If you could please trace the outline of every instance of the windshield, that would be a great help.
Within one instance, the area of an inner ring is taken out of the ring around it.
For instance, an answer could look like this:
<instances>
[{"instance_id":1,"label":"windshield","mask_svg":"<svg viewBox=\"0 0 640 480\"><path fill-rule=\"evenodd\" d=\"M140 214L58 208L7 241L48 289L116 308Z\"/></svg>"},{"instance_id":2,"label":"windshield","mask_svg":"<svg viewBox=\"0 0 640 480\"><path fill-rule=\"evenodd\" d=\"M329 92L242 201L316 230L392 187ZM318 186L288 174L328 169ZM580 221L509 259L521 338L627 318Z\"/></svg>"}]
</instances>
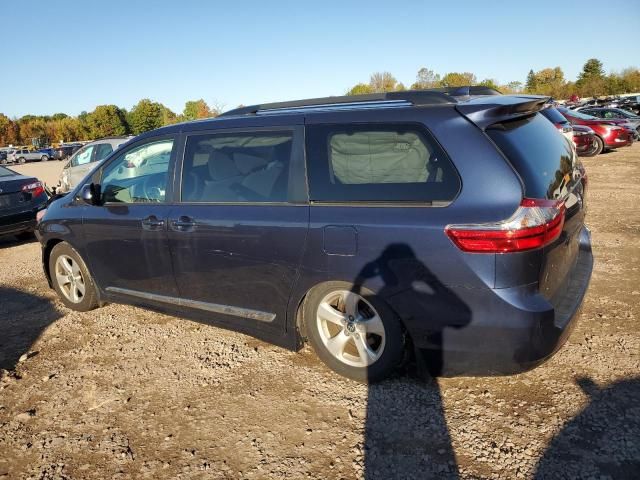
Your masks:
<instances>
[{"instance_id":1,"label":"windshield","mask_svg":"<svg viewBox=\"0 0 640 480\"><path fill-rule=\"evenodd\" d=\"M13 176L16 174L12 171L4 167L0 167L0 177Z\"/></svg>"},{"instance_id":2,"label":"windshield","mask_svg":"<svg viewBox=\"0 0 640 480\"><path fill-rule=\"evenodd\" d=\"M640 118L640 116L634 114L623 109L615 109L614 111L622 116L626 118L631 118L636 119Z\"/></svg>"},{"instance_id":3,"label":"windshield","mask_svg":"<svg viewBox=\"0 0 640 480\"><path fill-rule=\"evenodd\" d=\"M577 118L585 120L602 120L594 116L585 114L581 112L564 108L560 109L557 109L564 115L568 115Z\"/></svg>"}]
</instances>

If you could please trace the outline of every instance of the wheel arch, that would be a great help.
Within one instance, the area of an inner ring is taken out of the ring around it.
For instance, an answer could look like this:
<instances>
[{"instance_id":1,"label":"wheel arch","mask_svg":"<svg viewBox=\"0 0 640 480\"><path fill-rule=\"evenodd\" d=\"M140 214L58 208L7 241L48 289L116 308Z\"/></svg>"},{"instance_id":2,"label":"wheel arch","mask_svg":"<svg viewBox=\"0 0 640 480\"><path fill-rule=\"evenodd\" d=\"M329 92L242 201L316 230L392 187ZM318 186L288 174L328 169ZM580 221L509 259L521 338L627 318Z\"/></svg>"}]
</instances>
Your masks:
<instances>
[{"instance_id":1,"label":"wheel arch","mask_svg":"<svg viewBox=\"0 0 640 480\"><path fill-rule=\"evenodd\" d=\"M53 288L53 286L50 269L49 268L49 263L51 252L56 245L64 241L63 239L57 238L53 238L48 240L43 248L42 253L42 259L43 267L45 274L46 278L50 288Z\"/></svg>"}]
</instances>

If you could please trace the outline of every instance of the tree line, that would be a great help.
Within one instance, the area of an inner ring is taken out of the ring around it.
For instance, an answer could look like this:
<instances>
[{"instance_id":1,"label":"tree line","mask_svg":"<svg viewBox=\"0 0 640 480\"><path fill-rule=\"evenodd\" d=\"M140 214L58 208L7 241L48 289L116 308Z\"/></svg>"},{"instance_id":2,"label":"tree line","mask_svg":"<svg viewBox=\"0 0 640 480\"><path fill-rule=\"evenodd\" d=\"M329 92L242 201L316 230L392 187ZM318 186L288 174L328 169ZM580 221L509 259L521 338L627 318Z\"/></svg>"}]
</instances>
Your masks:
<instances>
[{"instance_id":1,"label":"tree line","mask_svg":"<svg viewBox=\"0 0 640 480\"><path fill-rule=\"evenodd\" d=\"M530 70L526 78L526 82L512 81L505 84L500 84L495 79L489 78L478 81L476 75L470 72L451 72L441 75L425 67L421 68L417 73L415 82L409 86L411 90L445 87L454 87L470 85L482 85L497 89L503 93L525 93L551 96L557 99L567 99L574 95L582 97L595 97L640 92L640 70L632 66L619 72L605 73L602 62L595 58L587 60L575 83L566 79L561 67L547 68L535 72ZM351 95L407 90L406 86L400 82L389 72L376 72L371 75L368 83L358 83L345 93Z\"/></svg>"},{"instance_id":2,"label":"tree line","mask_svg":"<svg viewBox=\"0 0 640 480\"><path fill-rule=\"evenodd\" d=\"M185 121L217 116L220 112L220 108L216 106L209 106L203 99L187 101L182 114L177 114L162 104L148 99L142 99L129 111L115 105L99 105L91 112L83 112L76 117L61 113L48 116L25 115L17 119L12 119L0 112L0 145L30 145L34 140L41 145L63 141L67 142L101 138L110 136L135 135L167 125Z\"/></svg>"},{"instance_id":3,"label":"tree line","mask_svg":"<svg viewBox=\"0 0 640 480\"><path fill-rule=\"evenodd\" d=\"M131 134L136 135L162 126L184 121L217 116L221 111L219 106L210 106L202 99L186 102L182 114L177 114L159 102L142 99L129 111L115 105L100 105L91 112L83 112L75 118L60 112L50 116L26 115L14 120L0 112L0 146L31 144L34 139L42 143L94 139L110 136ZM587 60L575 82L566 79L560 67L542 69L536 72L530 69L525 82L515 81L502 84L491 78L478 81L476 75L470 72L451 72L441 75L425 67L417 71L416 80L408 87L414 90L442 87L452 87L470 85L482 85L494 88L504 93L528 93L552 96L557 99L569 98L573 95L588 97L640 92L640 70L632 66L619 72L605 73L602 62L595 58ZM358 83L345 93L350 95L407 90L406 86L388 72L376 72L371 75L368 83Z\"/></svg>"}]
</instances>

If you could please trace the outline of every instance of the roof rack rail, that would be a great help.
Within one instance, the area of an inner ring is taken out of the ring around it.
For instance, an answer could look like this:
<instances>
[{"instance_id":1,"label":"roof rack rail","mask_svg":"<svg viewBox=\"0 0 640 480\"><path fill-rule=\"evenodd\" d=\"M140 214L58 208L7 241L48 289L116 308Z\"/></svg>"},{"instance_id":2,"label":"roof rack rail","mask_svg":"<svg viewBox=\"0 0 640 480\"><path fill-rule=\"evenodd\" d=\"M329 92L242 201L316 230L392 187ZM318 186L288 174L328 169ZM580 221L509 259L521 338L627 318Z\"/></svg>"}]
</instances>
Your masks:
<instances>
[{"instance_id":1,"label":"roof rack rail","mask_svg":"<svg viewBox=\"0 0 640 480\"><path fill-rule=\"evenodd\" d=\"M375 106L385 105L390 106L453 104L458 102L450 92L433 89L431 90L415 90L347 96L340 96L317 98L302 100L244 106L223 113L220 117L247 115L254 115L267 112L278 113L284 111L294 111L302 109L324 109L340 107L347 108L361 107L366 105Z\"/></svg>"},{"instance_id":2,"label":"roof rack rail","mask_svg":"<svg viewBox=\"0 0 640 480\"><path fill-rule=\"evenodd\" d=\"M477 96L498 95L502 95L502 93L493 88L481 85L475 85L473 86L445 87L427 89L426 91L438 92L445 93L454 97Z\"/></svg>"}]
</instances>

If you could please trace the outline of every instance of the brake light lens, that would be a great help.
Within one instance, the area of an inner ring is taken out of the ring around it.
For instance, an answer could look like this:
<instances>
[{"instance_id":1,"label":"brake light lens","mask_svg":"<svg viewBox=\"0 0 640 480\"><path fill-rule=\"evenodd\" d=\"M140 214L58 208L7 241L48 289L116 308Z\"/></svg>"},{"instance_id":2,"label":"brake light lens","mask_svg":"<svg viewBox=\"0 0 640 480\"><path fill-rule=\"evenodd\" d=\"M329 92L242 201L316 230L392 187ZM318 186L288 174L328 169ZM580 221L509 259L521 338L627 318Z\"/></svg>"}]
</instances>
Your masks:
<instances>
[{"instance_id":1,"label":"brake light lens","mask_svg":"<svg viewBox=\"0 0 640 480\"><path fill-rule=\"evenodd\" d=\"M21 191L27 193L31 193L32 197L36 197L40 195L44 194L45 190L43 185L42 182L38 181L32 183L23 185Z\"/></svg>"},{"instance_id":2,"label":"brake light lens","mask_svg":"<svg viewBox=\"0 0 640 480\"><path fill-rule=\"evenodd\" d=\"M553 242L560 236L564 224L566 209L563 201L524 198L513 216L505 221L487 224L449 225L445 228L445 232L457 247L466 252L479 253L504 253L525 251L543 247Z\"/></svg>"}]
</instances>

